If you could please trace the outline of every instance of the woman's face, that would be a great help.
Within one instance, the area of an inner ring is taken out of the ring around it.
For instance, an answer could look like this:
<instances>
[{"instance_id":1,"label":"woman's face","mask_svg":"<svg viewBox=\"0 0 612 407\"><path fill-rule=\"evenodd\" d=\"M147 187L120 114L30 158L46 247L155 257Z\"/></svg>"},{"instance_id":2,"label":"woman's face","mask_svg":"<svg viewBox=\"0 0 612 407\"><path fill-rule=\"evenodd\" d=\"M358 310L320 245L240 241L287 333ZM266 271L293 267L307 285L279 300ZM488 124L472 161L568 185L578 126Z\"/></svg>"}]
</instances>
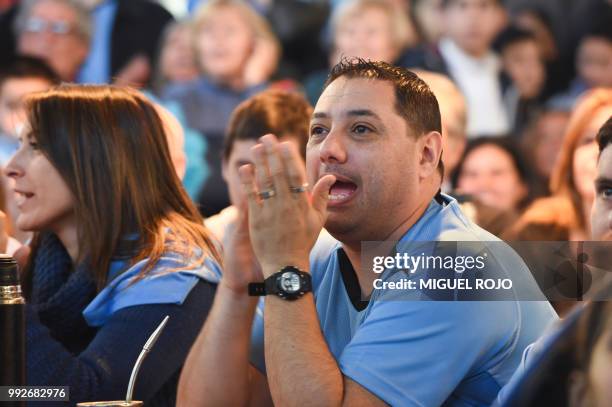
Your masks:
<instances>
[{"instance_id":1,"label":"woman's face","mask_svg":"<svg viewBox=\"0 0 612 407\"><path fill-rule=\"evenodd\" d=\"M253 48L253 33L248 23L242 16L239 11L234 8L228 6L217 9L214 16L201 27L197 35L196 44L199 62L206 73L214 79L224 81L241 77Z\"/></svg>"},{"instance_id":2,"label":"woman's face","mask_svg":"<svg viewBox=\"0 0 612 407\"><path fill-rule=\"evenodd\" d=\"M7 164L4 170L5 174L12 179L12 185L15 195L15 201L19 212L16 221L16 226L20 229L26 231L51 231L57 234L64 228L73 227L75 222L74 211L74 198L67 185L56 169L42 152L37 147L36 140L32 137L28 137L29 128L27 124L21 134L20 147Z\"/></svg>"},{"instance_id":3,"label":"woman's face","mask_svg":"<svg viewBox=\"0 0 612 407\"><path fill-rule=\"evenodd\" d=\"M538 120L536 129L536 133L539 140L536 145L535 155L536 159L535 165L540 174L548 180L553 170L558 156L563 144L563 139L569 118L569 114L565 112L560 112L551 111L543 114Z\"/></svg>"},{"instance_id":4,"label":"woman's face","mask_svg":"<svg viewBox=\"0 0 612 407\"><path fill-rule=\"evenodd\" d=\"M471 195L485 205L502 210L507 210L516 208L518 204L527 194L527 188L522 181L510 155L501 148L491 144L485 144L471 151L465 159L458 181L458 190L462 193Z\"/></svg>"},{"instance_id":5,"label":"woman's face","mask_svg":"<svg viewBox=\"0 0 612 407\"><path fill-rule=\"evenodd\" d=\"M393 36L391 28L391 22L387 13L381 9L376 7L369 7L359 14L348 17L338 26L335 40L336 56L338 60L341 56L352 57L359 57L368 59L393 63L397 55L397 50L393 40Z\"/></svg>"},{"instance_id":6,"label":"woman's face","mask_svg":"<svg viewBox=\"0 0 612 407\"><path fill-rule=\"evenodd\" d=\"M161 51L160 62L160 68L163 77L171 82L183 82L192 80L198 77L198 73L189 28L185 26L181 26L172 30L168 35Z\"/></svg>"},{"instance_id":7,"label":"woman's face","mask_svg":"<svg viewBox=\"0 0 612 407\"><path fill-rule=\"evenodd\" d=\"M592 117L579 139L573 156L573 170L574 186L581 197L586 203L593 202L595 195L595 191L594 182L596 177L597 167L598 147L596 141L596 135L599 129L612 114L612 105L599 108Z\"/></svg>"}]
</instances>

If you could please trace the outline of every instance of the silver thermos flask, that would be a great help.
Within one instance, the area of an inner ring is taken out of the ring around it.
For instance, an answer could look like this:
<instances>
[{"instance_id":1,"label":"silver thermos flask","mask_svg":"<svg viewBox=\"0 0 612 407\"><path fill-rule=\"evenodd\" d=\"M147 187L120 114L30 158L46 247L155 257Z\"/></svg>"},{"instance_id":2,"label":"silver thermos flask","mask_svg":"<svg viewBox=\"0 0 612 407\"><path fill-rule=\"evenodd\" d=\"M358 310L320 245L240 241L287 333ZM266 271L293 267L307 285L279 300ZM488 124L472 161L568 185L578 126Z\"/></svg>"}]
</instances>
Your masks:
<instances>
[{"instance_id":1,"label":"silver thermos flask","mask_svg":"<svg viewBox=\"0 0 612 407\"><path fill-rule=\"evenodd\" d=\"M17 263L10 255L0 254L0 371L0 386L26 386L26 378L25 327L25 301L22 295L21 290Z\"/></svg>"}]
</instances>

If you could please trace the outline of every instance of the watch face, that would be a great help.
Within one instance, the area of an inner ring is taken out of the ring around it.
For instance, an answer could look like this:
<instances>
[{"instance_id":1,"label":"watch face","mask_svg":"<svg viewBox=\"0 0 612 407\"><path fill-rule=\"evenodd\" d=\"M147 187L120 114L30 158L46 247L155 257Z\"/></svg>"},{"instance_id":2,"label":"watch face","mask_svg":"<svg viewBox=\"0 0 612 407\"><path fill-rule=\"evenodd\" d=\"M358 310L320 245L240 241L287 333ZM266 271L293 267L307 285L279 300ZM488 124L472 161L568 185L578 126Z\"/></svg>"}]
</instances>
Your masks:
<instances>
[{"instance_id":1,"label":"watch face","mask_svg":"<svg viewBox=\"0 0 612 407\"><path fill-rule=\"evenodd\" d=\"M297 273L288 271L284 273L280 276L279 283L280 288L284 291L289 293L293 293L298 292L301 288L301 284L300 277Z\"/></svg>"}]
</instances>

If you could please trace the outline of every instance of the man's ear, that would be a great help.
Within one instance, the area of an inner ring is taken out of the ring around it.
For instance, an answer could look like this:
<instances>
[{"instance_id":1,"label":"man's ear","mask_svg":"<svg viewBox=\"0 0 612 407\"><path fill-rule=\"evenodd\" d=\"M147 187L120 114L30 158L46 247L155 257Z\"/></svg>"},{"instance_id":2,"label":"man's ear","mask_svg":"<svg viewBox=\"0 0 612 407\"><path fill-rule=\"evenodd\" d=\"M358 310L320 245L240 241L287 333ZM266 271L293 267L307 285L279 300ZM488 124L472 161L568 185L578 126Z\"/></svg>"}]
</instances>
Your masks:
<instances>
[{"instance_id":1,"label":"man's ear","mask_svg":"<svg viewBox=\"0 0 612 407\"><path fill-rule=\"evenodd\" d=\"M568 382L568 395L569 407L588 407L592 405L591 401L589 400L588 383L587 375L581 371L576 370L571 373Z\"/></svg>"},{"instance_id":2,"label":"man's ear","mask_svg":"<svg viewBox=\"0 0 612 407\"><path fill-rule=\"evenodd\" d=\"M418 145L420 149L420 159L419 166L420 178L423 179L430 177L433 173L437 172L438 165L441 158L442 148L442 135L436 131L432 131L420 137Z\"/></svg>"}]
</instances>

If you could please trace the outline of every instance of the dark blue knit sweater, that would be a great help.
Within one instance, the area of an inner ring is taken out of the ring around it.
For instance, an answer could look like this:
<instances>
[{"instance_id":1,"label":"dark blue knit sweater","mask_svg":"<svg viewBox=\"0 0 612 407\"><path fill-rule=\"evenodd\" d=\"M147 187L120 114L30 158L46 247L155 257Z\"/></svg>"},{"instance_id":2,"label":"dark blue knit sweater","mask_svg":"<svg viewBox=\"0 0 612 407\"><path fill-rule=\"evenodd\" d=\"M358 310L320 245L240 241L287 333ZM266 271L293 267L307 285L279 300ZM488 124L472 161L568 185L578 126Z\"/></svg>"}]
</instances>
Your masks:
<instances>
[{"instance_id":1,"label":"dark blue knit sweater","mask_svg":"<svg viewBox=\"0 0 612 407\"><path fill-rule=\"evenodd\" d=\"M96 295L96 286L86 267L79 267L73 272L70 257L56 236L51 235L44 238L35 258L31 297L27 309L27 373L29 385L70 386L70 404L82 401L116 400L124 398L131 370L146 340L165 316L170 316L167 326L153 349L143 363L135 389L134 399L145 401L145 405L174 406L179 373L191 346L200 330L212 304L215 289L215 285L201 279L193 288L182 305L160 304L133 306L115 312L107 323L98 329L88 327L81 313Z\"/></svg>"}]
</instances>

